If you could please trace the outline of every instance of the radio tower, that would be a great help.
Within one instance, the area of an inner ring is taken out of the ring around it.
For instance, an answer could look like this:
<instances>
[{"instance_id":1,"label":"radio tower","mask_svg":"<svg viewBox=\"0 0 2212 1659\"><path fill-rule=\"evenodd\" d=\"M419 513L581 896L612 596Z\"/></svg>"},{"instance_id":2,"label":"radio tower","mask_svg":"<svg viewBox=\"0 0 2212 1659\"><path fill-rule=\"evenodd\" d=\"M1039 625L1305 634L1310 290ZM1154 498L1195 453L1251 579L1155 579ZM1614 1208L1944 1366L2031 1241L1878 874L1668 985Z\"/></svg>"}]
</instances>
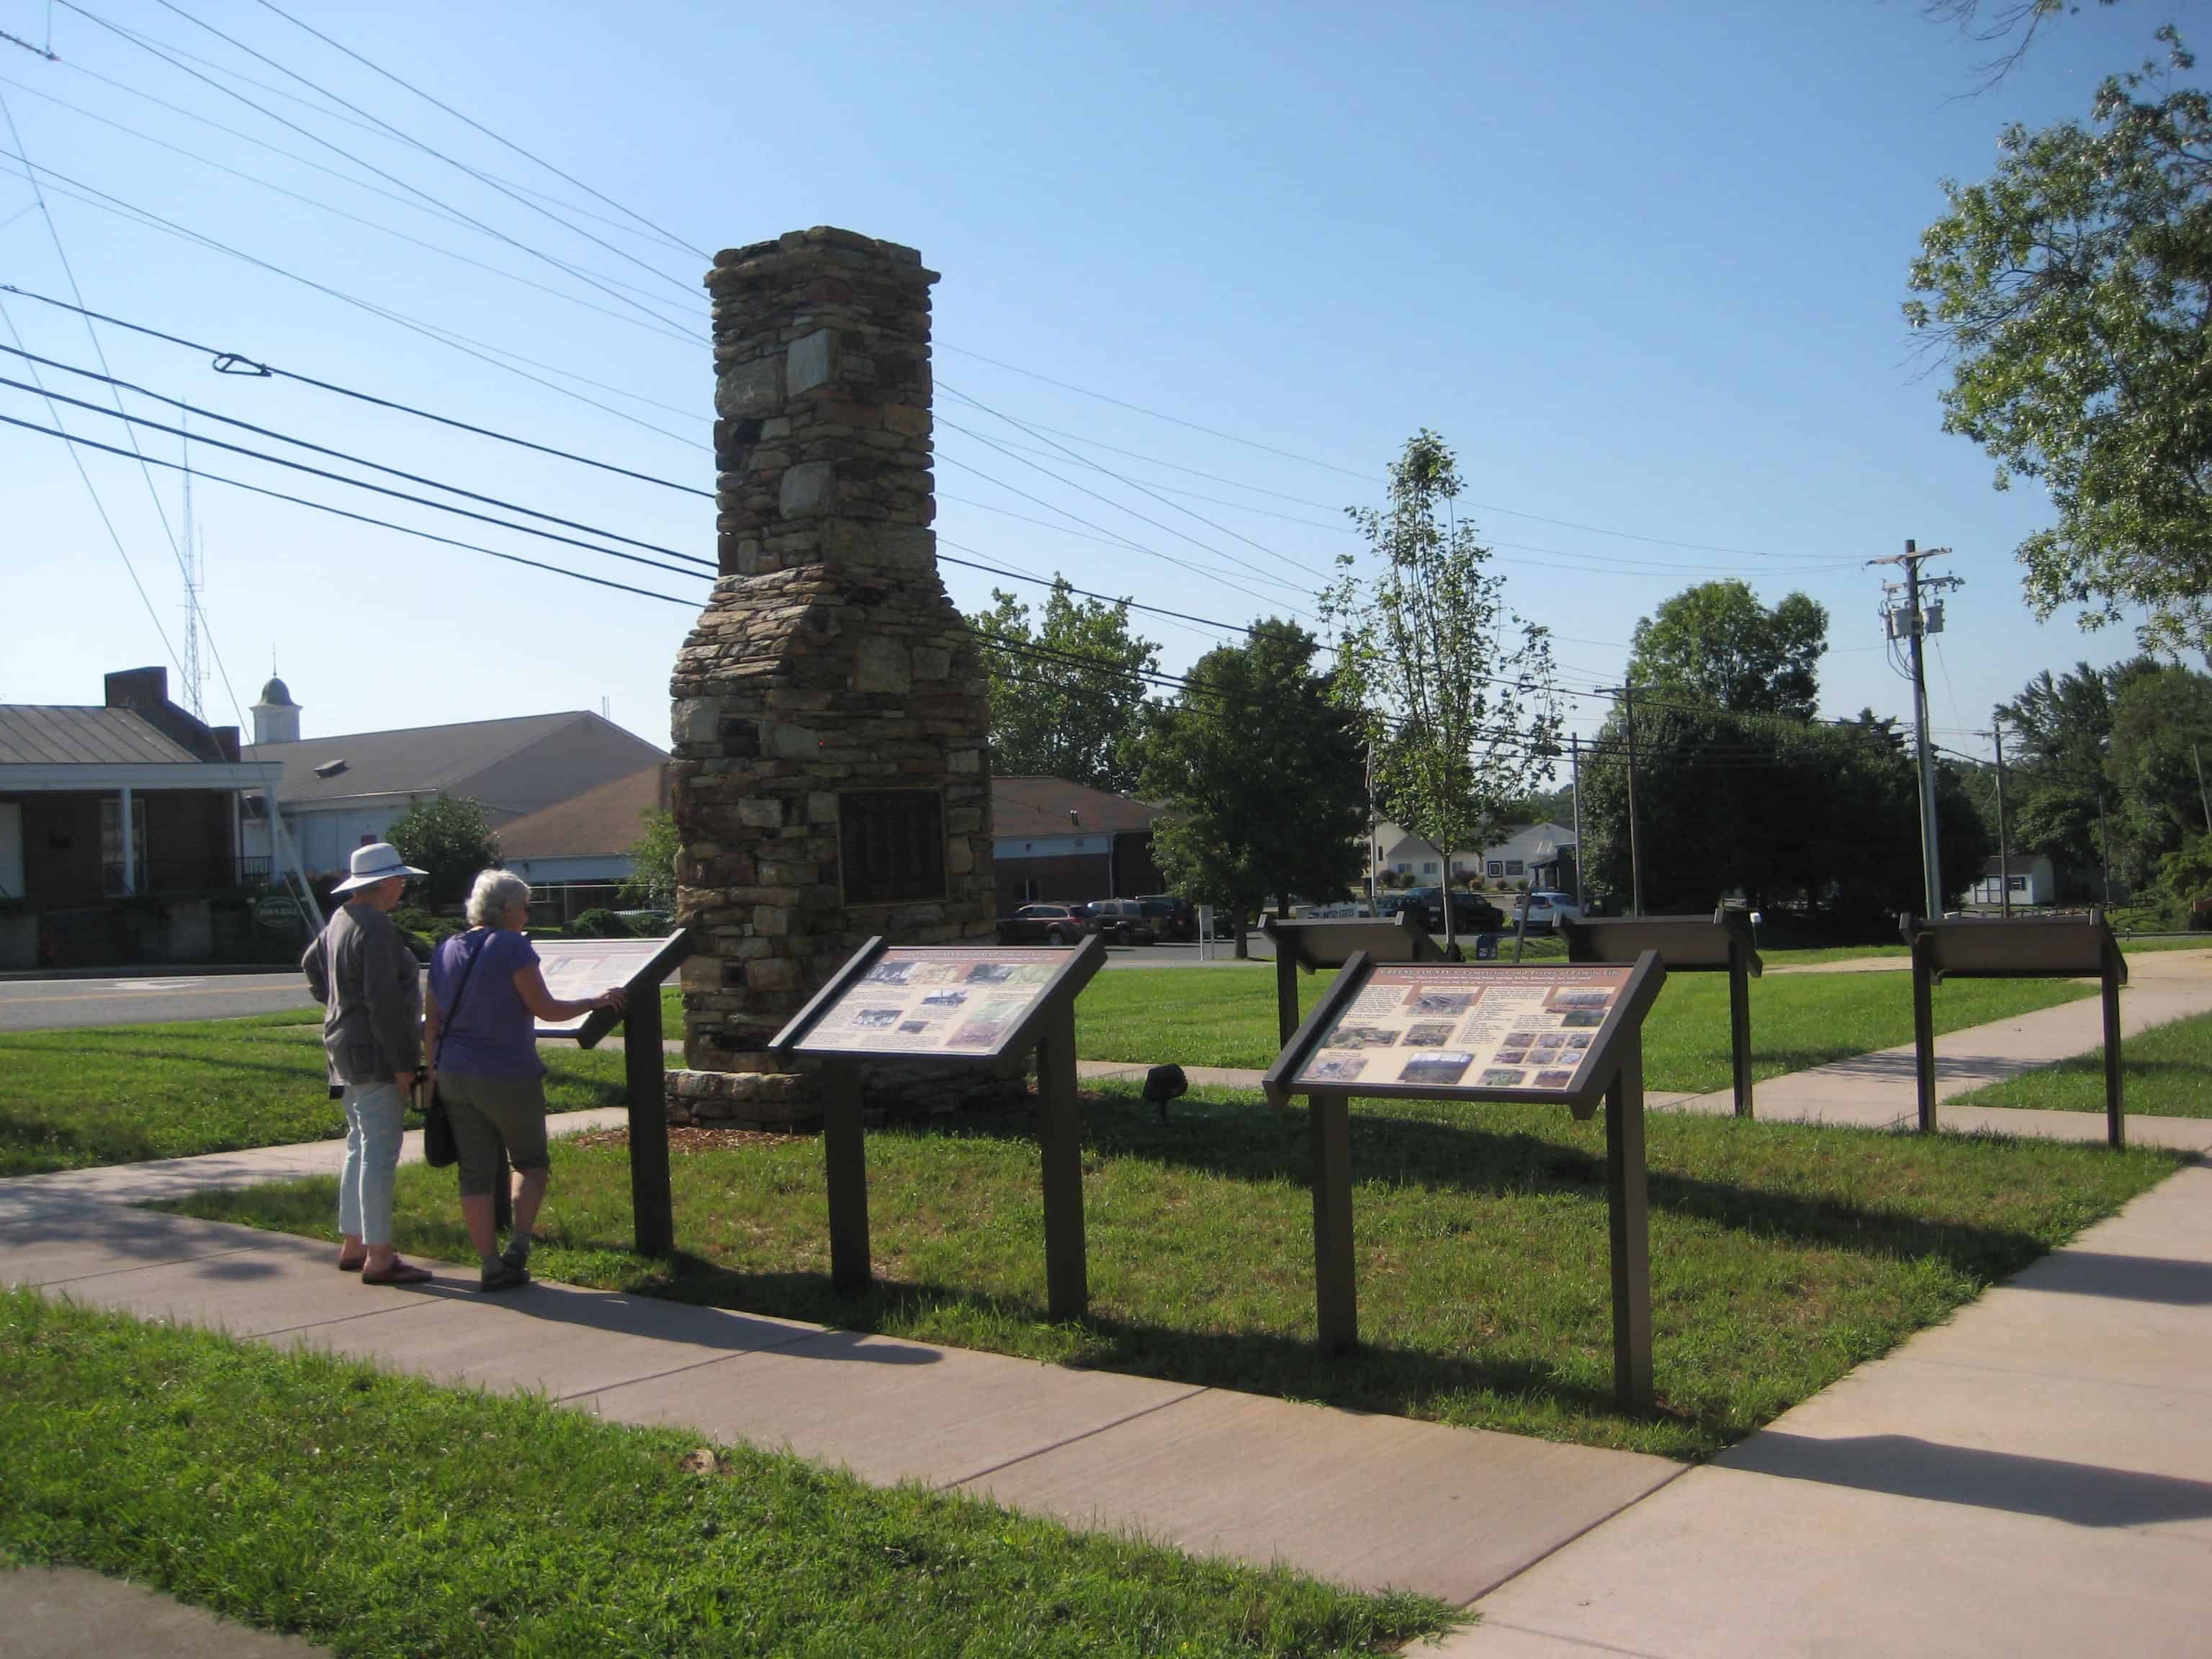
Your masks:
<instances>
[{"instance_id":1,"label":"radio tower","mask_svg":"<svg viewBox=\"0 0 2212 1659\"><path fill-rule=\"evenodd\" d=\"M192 512L192 474L189 463L189 435L184 441L182 540L185 603L187 612L183 661L185 702L196 719L204 720L203 690L204 676L199 649L203 550L196 539ZM180 415L180 422L188 428L189 415Z\"/></svg>"}]
</instances>

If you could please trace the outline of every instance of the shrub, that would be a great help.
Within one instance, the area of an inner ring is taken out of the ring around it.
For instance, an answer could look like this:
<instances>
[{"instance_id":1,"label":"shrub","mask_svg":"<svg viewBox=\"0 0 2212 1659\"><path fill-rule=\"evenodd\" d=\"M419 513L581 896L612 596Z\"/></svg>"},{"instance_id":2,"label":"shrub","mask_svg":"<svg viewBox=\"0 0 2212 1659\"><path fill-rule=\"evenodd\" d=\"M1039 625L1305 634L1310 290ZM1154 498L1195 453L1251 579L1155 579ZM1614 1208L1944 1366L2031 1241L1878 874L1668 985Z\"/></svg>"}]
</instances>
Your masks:
<instances>
[{"instance_id":1,"label":"shrub","mask_svg":"<svg viewBox=\"0 0 2212 1659\"><path fill-rule=\"evenodd\" d=\"M578 937L609 939L632 937L632 931L628 922L614 911L602 908L595 908L583 912L568 925L570 933Z\"/></svg>"}]
</instances>

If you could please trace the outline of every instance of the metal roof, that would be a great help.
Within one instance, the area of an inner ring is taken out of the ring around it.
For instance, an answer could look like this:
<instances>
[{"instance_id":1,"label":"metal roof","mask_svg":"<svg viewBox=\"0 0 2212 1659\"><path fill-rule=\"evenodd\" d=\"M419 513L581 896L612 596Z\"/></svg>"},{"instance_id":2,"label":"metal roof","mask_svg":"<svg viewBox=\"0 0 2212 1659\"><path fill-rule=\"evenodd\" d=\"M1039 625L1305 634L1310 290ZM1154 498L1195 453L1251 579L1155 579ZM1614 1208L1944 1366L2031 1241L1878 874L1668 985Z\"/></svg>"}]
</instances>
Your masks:
<instances>
[{"instance_id":1,"label":"metal roof","mask_svg":"<svg viewBox=\"0 0 2212 1659\"><path fill-rule=\"evenodd\" d=\"M306 738L292 743L252 744L244 750L245 760L278 763L284 768L277 794L285 806L384 794L428 794L452 788L493 764L572 723L594 718L580 711L380 732Z\"/></svg>"},{"instance_id":2,"label":"metal roof","mask_svg":"<svg viewBox=\"0 0 2212 1659\"><path fill-rule=\"evenodd\" d=\"M29 705L0 705L0 765L75 765L203 764L202 758L164 735L131 709L101 707Z\"/></svg>"},{"instance_id":3,"label":"metal roof","mask_svg":"<svg viewBox=\"0 0 2212 1659\"><path fill-rule=\"evenodd\" d=\"M1149 832L1162 807L1056 778L1036 775L994 776L992 831L996 837L1030 837ZM1071 823L1069 811L1077 811L1079 821Z\"/></svg>"}]
</instances>

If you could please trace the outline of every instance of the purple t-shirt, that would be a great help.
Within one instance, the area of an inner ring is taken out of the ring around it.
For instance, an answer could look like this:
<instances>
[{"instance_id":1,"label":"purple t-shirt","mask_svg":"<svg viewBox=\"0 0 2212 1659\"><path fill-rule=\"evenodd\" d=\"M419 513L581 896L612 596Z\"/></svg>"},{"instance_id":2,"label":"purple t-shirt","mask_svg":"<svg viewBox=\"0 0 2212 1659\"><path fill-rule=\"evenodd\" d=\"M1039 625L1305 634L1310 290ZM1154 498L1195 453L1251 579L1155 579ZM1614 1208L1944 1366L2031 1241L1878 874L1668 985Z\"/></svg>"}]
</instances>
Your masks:
<instances>
[{"instance_id":1,"label":"purple t-shirt","mask_svg":"<svg viewBox=\"0 0 2212 1659\"><path fill-rule=\"evenodd\" d=\"M441 1026L436 1069L463 1075L510 1078L538 1077L546 1070L538 1054L534 1020L514 984L515 974L541 960L531 942L523 933L496 927L477 929L447 939L435 951L429 970L430 990L440 1012Z\"/></svg>"}]
</instances>

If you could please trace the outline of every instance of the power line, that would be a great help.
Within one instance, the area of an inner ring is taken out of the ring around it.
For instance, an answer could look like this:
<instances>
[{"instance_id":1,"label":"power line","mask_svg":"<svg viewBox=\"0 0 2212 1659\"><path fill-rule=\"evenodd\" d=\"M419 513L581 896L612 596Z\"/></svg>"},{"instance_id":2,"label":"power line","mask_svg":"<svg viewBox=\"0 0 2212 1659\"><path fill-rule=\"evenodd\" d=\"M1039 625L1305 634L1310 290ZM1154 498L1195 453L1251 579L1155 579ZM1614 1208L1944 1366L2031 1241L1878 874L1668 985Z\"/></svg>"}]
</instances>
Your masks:
<instances>
[{"instance_id":1,"label":"power line","mask_svg":"<svg viewBox=\"0 0 2212 1659\"><path fill-rule=\"evenodd\" d=\"M259 0L265 8L357 62L511 150L617 210L681 248L704 258L711 258L711 254L687 242L592 187L373 62L266 0Z\"/></svg>"},{"instance_id":2,"label":"power line","mask_svg":"<svg viewBox=\"0 0 2212 1659\"><path fill-rule=\"evenodd\" d=\"M699 337L695 334L623 313L389 226L194 152L2 76L0 80L64 109L192 161L360 226L640 329L687 344Z\"/></svg>"},{"instance_id":3,"label":"power line","mask_svg":"<svg viewBox=\"0 0 2212 1659\"><path fill-rule=\"evenodd\" d=\"M75 0L58 0L65 8L184 73L371 173L456 214L483 234L566 272L569 276L663 323L681 325L679 321L605 285L593 274L510 235L421 189L398 175L368 161L313 131L271 110L161 50L138 35L75 3Z\"/></svg>"},{"instance_id":4,"label":"power line","mask_svg":"<svg viewBox=\"0 0 2212 1659\"><path fill-rule=\"evenodd\" d=\"M687 284L620 248L576 227L547 208L508 188L491 176L416 139L386 121L200 19L169 0L155 0L161 6L264 64L344 108L372 122L401 141L428 155L442 161L555 222L564 228L672 284L696 301L701 296ZM289 21L298 22L279 11Z\"/></svg>"},{"instance_id":5,"label":"power line","mask_svg":"<svg viewBox=\"0 0 2212 1659\"><path fill-rule=\"evenodd\" d=\"M177 666L181 682L184 676L183 665L163 627L99 492L75 447L77 441L63 428L60 434L69 444L71 459L120 560L172 664ZM20 347L22 339L3 303L0 305L0 321L5 321L10 336ZM58 411L49 407L58 428L63 420Z\"/></svg>"},{"instance_id":6,"label":"power line","mask_svg":"<svg viewBox=\"0 0 2212 1659\"><path fill-rule=\"evenodd\" d=\"M658 544L644 541L370 460L363 457L232 417L125 380L13 348L0 347L30 362L132 392L158 403L315 453L367 467L410 482L596 536L715 569L715 562ZM285 465L289 463L204 437L202 441ZM0 386L20 386L0 376Z\"/></svg>"},{"instance_id":7,"label":"power line","mask_svg":"<svg viewBox=\"0 0 2212 1659\"><path fill-rule=\"evenodd\" d=\"M687 606L696 606L696 601L652 591L441 535L194 468L191 469L198 478L338 517L569 578L599 586ZM0 414L1 423L129 459L131 451ZM152 457L149 464L180 471L186 470L182 465ZM677 571L680 574L708 580L704 572Z\"/></svg>"},{"instance_id":8,"label":"power line","mask_svg":"<svg viewBox=\"0 0 2212 1659\"><path fill-rule=\"evenodd\" d=\"M5 283L0 283L0 290L61 309L73 311L160 341L209 356L216 371L284 380L540 453L705 499L714 500L714 492L634 470L286 369L234 352L223 350L105 313L94 312Z\"/></svg>"},{"instance_id":9,"label":"power line","mask_svg":"<svg viewBox=\"0 0 2212 1659\"><path fill-rule=\"evenodd\" d=\"M142 476L185 583L188 602L193 608L200 628L206 633L210 652L235 714L242 726L245 721L212 629L200 607L198 591L191 571L143 453L133 434L129 443L137 459ZM84 303L82 290L36 175L36 170L25 154L17 155L27 171L34 199L66 279L80 307ZM4 96L0 94L0 118L3 118L10 137L19 153L26 149ZM102 342L88 317L83 325L104 371L108 367ZM119 393L111 392L118 415L124 412ZM179 663L180 678L185 672Z\"/></svg>"},{"instance_id":10,"label":"power line","mask_svg":"<svg viewBox=\"0 0 2212 1659\"><path fill-rule=\"evenodd\" d=\"M687 416L691 411L497 347L367 301L238 249L41 165L35 167L19 154L0 150L0 158L15 161L31 171L61 184L60 193L143 223L313 289L561 395L696 449L708 451L710 447L516 367L519 362L653 407Z\"/></svg>"},{"instance_id":11,"label":"power line","mask_svg":"<svg viewBox=\"0 0 2212 1659\"><path fill-rule=\"evenodd\" d=\"M713 566L704 560L695 561L708 568L698 571L687 570L526 525L517 524L447 503L422 497L201 434L195 442L354 488L613 558L677 574L711 579ZM113 417L176 436L185 435L179 428L143 417L118 412ZM55 392L46 392L46 398L106 416L111 412L99 405ZM0 386L21 390L36 389L1 375ZM452 489L451 486L424 480L434 488ZM283 441L295 441L271 433ZM695 556L675 554L688 560Z\"/></svg>"}]
</instances>

